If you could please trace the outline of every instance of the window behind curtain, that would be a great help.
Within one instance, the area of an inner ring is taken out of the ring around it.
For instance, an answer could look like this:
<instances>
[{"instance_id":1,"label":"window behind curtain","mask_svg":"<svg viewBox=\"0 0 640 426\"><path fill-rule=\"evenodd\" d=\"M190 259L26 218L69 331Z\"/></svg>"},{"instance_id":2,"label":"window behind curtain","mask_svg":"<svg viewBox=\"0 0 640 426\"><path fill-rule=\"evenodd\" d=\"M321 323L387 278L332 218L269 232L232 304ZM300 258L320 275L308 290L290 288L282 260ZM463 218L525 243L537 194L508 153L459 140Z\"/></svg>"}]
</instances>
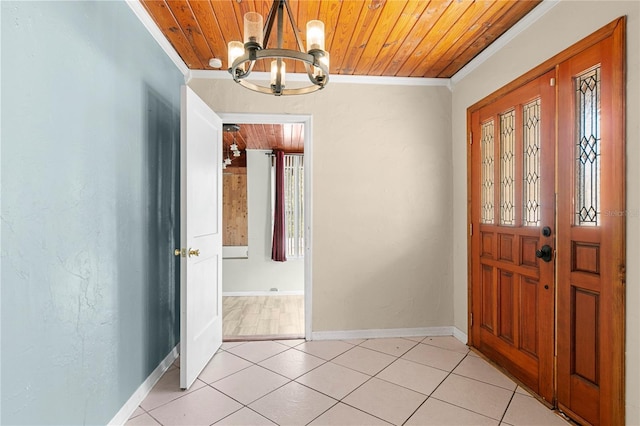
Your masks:
<instances>
[{"instance_id":1,"label":"window behind curtain","mask_svg":"<svg viewBox=\"0 0 640 426\"><path fill-rule=\"evenodd\" d=\"M295 155L285 154L284 158L285 170L284 176L285 198L285 218L287 238L287 258L300 258L304 257L304 170L303 163L304 157L301 155Z\"/></svg>"}]
</instances>

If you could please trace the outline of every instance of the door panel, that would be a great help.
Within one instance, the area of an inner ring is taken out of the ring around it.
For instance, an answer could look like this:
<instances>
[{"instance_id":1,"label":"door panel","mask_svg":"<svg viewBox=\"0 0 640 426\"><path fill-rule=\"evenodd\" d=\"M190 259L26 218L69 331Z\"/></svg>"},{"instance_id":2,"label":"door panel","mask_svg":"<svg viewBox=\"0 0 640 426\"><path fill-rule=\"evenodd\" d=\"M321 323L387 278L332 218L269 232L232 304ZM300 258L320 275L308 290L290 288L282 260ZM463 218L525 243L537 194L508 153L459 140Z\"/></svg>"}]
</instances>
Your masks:
<instances>
[{"instance_id":1,"label":"door panel","mask_svg":"<svg viewBox=\"0 0 640 426\"><path fill-rule=\"evenodd\" d=\"M535 255L546 244L554 247L554 235L542 236L542 226L555 227L555 150L554 143L555 121L555 90L551 83L556 74L552 71L527 84L472 114L472 133L481 137L472 141L472 177L478 184L474 186L472 197L481 201L473 208L477 212L472 223L479 232L472 238L481 255L472 258L474 275L482 278L472 285L473 312L479 314L480 321L472 327L473 342L478 349L512 372L515 376L548 401L553 401L554 277L554 262L544 262Z\"/></svg>"},{"instance_id":2,"label":"door panel","mask_svg":"<svg viewBox=\"0 0 640 426\"><path fill-rule=\"evenodd\" d=\"M624 210L624 121L622 73L624 69L619 51L624 25L623 20L614 34L562 63L558 68L559 102L558 120L564 125L559 127L559 162L567 166L558 170L558 180L567 184L558 187L558 356L558 407L581 422L593 424L621 424L624 414L623 372L624 368L624 231L625 223Z\"/></svg>"}]
</instances>

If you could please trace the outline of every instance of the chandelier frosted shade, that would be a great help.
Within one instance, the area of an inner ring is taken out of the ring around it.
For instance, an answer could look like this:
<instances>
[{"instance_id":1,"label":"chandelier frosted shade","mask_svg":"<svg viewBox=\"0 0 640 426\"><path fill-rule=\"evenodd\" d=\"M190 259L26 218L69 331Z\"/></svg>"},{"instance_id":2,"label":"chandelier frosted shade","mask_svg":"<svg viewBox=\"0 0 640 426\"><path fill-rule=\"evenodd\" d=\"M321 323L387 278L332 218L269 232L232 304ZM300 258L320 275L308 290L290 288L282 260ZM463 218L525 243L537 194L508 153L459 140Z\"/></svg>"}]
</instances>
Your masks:
<instances>
[{"instance_id":1,"label":"chandelier frosted shade","mask_svg":"<svg viewBox=\"0 0 640 426\"><path fill-rule=\"evenodd\" d=\"M307 45L307 51L310 52L314 50L320 50L324 51L325 49L324 22L317 20L312 20L307 23L306 27Z\"/></svg>"},{"instance_id":2,"label":"chandelier frosted shade","mask_svg":"<svg viewBox=\"0 0 640 426\"><path fill-rule=\"evenodd\" d=\"M256 43L261 49L263 46L263 16L256 12L249 12L244 15L244 41L245 45L249 43Z\"/></svg>"},{"instance_id":3,"label":"chandelier frosted shade","mask_svg":"<svg viewBox=\"0 0 640 426\"><path fill-rule=\"evenodd\" d=\"M280 84L284 89L286 81L286 63L281 59L276 59L271 61L271 69L270 76L271 74L270 82L271 86L277 86L278 82L278 76L281 79ZM280 66L278 66L278 62L280 62Z\"/></svg>"},{"instance_id":4,"label":"chandelier frosted shade","mask_svg":"<svg viewBox=\"0 0 640 426\"><path fill-rule=\"evenodd\" d=\"M244 43L237 41L232 41L228 43L228 63L233 64L237 58L241 57L245 54ZM238 67L244 72L244 62Z\"/></svg>"},{"instance_id":5,"label":"chandelier frosted shade","mask_svg":"<svg viewBox=\"0 0 640 426\"><path fill-rule=\"evenodd\" d=\"M228 70L235 81L244 87L257 92L276 95L277 96L312 93L325 87L329 79L329 54L324 50L325 46L324 23L318 20L312 20L307 23L307 51L305 51L287 0L275 0L268 15L266 26L263 33L263 23L262 16L255 12L248 12L244 17L244 44L234 40L228 44ZM288 61L290 67L297 62L302 63L311 84L303 87L285 88L286 76L286 67L284 59ZM248 81L247 77L251 74L257 61L265 62L268 58L271 72L269 86L264 86ZM289 20L294 34L298 50L283 49L283 24L285 13ZM277 20L277 48L266 48L273 26Z\"/></svg>"}]
</instances>

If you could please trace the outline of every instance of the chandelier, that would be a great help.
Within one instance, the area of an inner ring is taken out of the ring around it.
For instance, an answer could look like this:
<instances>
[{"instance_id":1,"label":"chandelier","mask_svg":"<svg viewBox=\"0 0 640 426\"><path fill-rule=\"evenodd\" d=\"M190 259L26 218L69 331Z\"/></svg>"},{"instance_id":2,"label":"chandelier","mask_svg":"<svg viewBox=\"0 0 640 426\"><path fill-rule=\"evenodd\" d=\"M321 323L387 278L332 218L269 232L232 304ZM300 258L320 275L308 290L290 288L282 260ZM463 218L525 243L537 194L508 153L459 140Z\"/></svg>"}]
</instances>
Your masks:
<instances>
[{"instance_id":1,"label":"chandelier","mask_svg":"<svg viewBox=\"0 0 640 426\"><path fill-rule=\"evenodd\" d=\"M257 92L279 96L312 93L325 87L329 79L329 53L324 50L324 22L317 20L307 22L307 50L305 51L295 22L287 0L274 0L267 18L267 24L263 31L263 16L255 12L249 12L244 15L244 43L237 41L228 42L228 56L229 72L235 81L244 87ZM293 88L285 88L286 78L286 58L290 64L297 62L303 63L310 82L308 86ZM257 60L266 60L271 58L270 69L270 86L254 84L246 79L251 73ZM298 50L283 49L283 25L285 10L294 33ZM276 18L277 16L277 48L266 48Z\"/></svg>"}]
</instances>

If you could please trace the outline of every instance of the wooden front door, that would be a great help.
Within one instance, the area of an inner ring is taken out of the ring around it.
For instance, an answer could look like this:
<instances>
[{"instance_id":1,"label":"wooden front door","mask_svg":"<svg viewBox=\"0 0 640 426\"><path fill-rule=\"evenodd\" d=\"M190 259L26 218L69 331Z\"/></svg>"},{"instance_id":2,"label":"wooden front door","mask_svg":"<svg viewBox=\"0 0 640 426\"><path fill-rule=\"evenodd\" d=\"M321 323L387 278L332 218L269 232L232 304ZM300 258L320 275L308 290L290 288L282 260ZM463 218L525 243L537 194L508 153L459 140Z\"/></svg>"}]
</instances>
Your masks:
<instances>
[{"instance_id":1,"label":"wooden front door","mask_svg":"<svg viewBox=\"0 0 640 426\"><path fill-rule=\"evenodd\" d=\"M526 385L552 403L553 397L554 288L555 190L555 89L552 85L555 71L551 71L471 114L472 140L472 179L474 183L472 219L473 316L472 337L474 346L511 372ZM548 257L543 251L550 250Z\"/></svg>"},{"instance_id":2,"label":"wooden front door","mask_svg":"<svg viewBox=\"0 0 640 426\"><path fill-rule=\"evenodd\" d=\"M621 18L551 59L517 81L468 110L471 141L469 162L470 180L470 343L551 404L582 424L624 424L625 218L624 44L625 20Z\"/></svg>"}]
</instances>

